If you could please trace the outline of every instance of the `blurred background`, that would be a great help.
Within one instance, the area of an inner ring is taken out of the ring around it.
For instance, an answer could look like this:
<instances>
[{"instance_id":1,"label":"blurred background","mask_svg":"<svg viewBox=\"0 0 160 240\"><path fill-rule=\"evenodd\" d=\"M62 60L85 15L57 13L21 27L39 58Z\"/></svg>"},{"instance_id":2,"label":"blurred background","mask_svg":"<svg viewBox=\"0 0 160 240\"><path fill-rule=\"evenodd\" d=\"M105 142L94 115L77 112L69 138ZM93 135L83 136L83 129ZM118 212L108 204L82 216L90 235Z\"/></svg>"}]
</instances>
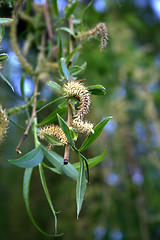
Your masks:
<instances>
[{"instance_id":1,"label":"blurred background","mask_svg":"<svg viewBox=\"0 0 160 240\"><path fill-rule=\"evenodd\" d=\"M100 136L92 146L83 153L88 158L96 156L102 153L107 144L108 153L104 160L90 171L90 183L79 219L76 219L75 183L66 177L54 174L46 170L45 173L55 209L60 212L58 216L58 223L59 233L63 232L64 236L57 238L68 240L74 239L81 240L156 240L160 239L160 130L160 31L160 0L95 0L85 13L85 25L89 28L100 22L105 22L108 28L109 36L109 42L104 52L100 54L97 40L84 41L82 50L78 60L79 65L87 61L87 67L81 78L86 78L85 85L102 84L106 89L106 96L92 96L91 110L88 119L96 124L104 118L111 115L113 119L109 122ZM23 130L10 123L9 132L5 142L0 147L0 240L7 240L43 240L48 238L40 234L31 223L27 214L22 194L23 175L24 170L6 163L6 159L19 158L15 150L23 134ZM8 78L15 88L15 93L0 78L0 102L5 109L24 103L20 90L20 81L23 70L16 56L12 50L9 38L9 28L5 26L5 35L1 44L1 52L9 53L9 59L3 66L2 73ZM54 222L44 195L37 169L35 169L31 182L30 201L33 214L36 220L45 231L52 233ZM41 91L40 99L51 101L59 95L41 83L40 87ZM25 93L29 98L33 93L34 84L30 76L25 76ZM11 17L11 7L0 0L0 17ZM25 44L24 22L20 20L18 31L19 43L22 49ZM25 128L26 111L10 118ZM79 1L75 16L80 18L84 9L90 1ZM22 148L24 154L34 147L31 133ZM51 112L51 107L39 115L40 121ZM62 14L66 1L58 0L59 10ZM34 61L34 48L29 58ZM43 4L44 1L34 0L35 4ZM71 163L75 159L71 157Z\"/></svg>"}]
</instances>

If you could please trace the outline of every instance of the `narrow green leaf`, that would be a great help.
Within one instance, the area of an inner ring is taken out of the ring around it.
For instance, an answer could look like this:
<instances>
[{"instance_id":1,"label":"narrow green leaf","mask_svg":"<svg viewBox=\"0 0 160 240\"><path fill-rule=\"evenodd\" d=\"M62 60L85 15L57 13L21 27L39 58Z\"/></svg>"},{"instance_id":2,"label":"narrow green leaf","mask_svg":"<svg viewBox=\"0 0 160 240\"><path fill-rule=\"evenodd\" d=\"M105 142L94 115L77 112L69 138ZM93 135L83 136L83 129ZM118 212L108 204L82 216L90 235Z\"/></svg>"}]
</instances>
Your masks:
<instances>
[{"instance_id":1,"label":"narrow green leaf","mask_svg":"<svg viewBox=\"0 0 160 240\"><path fill-rule=\"evenodd\" d=\"M87 11L92 4L93 4L93 0L91 0L85 8L81 16L83 17L81 18L82 20L83 23L85 19L85 13L86 15Z\"/></svg>"},{"instance_id":2,"label":"narrow green leaf","mask_svg":"<svg viewBox=\"0 0 160 240\"><path fill-rule=\"evenodd\" d=\"M22 74L20 82L20 87L22 95L25 101L26 101L26 95L25 97L24 86L25 76L26 75Z\"/></svg>"},{"instance_id":3,"label":"narrow green leaf","mask_svg":"<svg viewBox=\"0 0 160 240\"><path fill-rule=\"evenodd\" d=\"M62 175L62 173L58 170L55 168L51 167L46 164L42 162L42 165L46 168L55 173Z\"/></svg>"},{"instance_id":4,"label":"narrow green leaf","mask_svg":"<svg viewBox=\"0 0 160 240\"><path fill-rule=\"evenodd\" d=\"M46 101L45 99L41 99L37 101L36 104L37 109L38 108L42 106L42 104L43 106Z\"/></svg>"},{"instance_id":5,"label":"narrow green leaf","mask_svg":"<svg viewBox=\"0 0 160 240\"><path fill-rule=\"evenodd\" d=\"M77 211L77 218L78 218L82 205L85 194L86 187L86 183L85 170L84 163L80 155L79 154L80 166L79 174L78 176L76 188L76 195Z\"/></svg>"},{"instance_id":6,"label":"narrow green leaf","mask_svg":"<svg viewBox=\"0 0 160 240\"><path fill-rule=\"evenodd\" d=\"M74 33L70 28L66 27L61 27L57 28L58 32L59 30L67 32L71 35L74 36L75 34Z\"/></svg>"},{"instance_id":7,"label":"narrow green leaf","mask_svg":"<svg viewBox=\"0 0 160 240\"><path fill-rule=\"evenodd\" d=\"M1 54L0 55L0 62L4 62L4 61L8 60L8 54L3 53Z\"/></svg>"},{"instance_id":8,"label":"narrow green leaf","mask_svg":"<svg viewBox=\"0 0 160 240\"><path fill-rule=\"evenodd\" d=\"M2 41L4 34L4 27L1 23L0 25L0 43Z\"/></svg>"},{"instance_id":9,"label":"narrow green leaf","mask_svg":"<svg viewBox=\"0 0 160 240\"><path fill-rule=\"evenodd\" d=\"M46 197L48 202L53 214L55 221L55 234L57 234L57 220L56 213L53 206L50 195L48 189L44 173L43 168L41 164L39 164L39 170L41 181Z\"/></svg>"},{"instance_id":10,"label":"narrow green leaf","mask_svg":"<svg viewBox=\"0 0 160 240\"><path fill-rule=\"evenodd\" d=\"M33 169L34 168L26 168L25 170L23 182L23 195L27 211L28 214L30 219L38 231L45 235L46 236L48 236L51 237L55 235L48 234L41 229L37 224L34 219L31 212L29 201L29 195L30 185L31 177Z\"/></svg>"},{"instance_id":11,"label":"narrow green leaf","mask_svg":"<svg viewBox=\"0 0 160 240\"><path fill-rule=\"evenodd\" d=\"M59 17L59 13L58 9L57 0L52 0L53 9L56 16Z\"/></svg>"},{"instance_id":12,"label":"narrow green leaf","mask_svg":"<svg viewBox=\"0 0 160 240\"><path fill-rule=\"evenodd\" d=\"M64 11L65 13L65 17L67 18L72 14L73 14L74 11L77 6L77 5L79 1L77 0L75 1L70 2L72 3L68 3L65 7Z\"/></svg>"},{"instance_id":13,"label":"narrow green leaf","mask_svg":"<svg viewBox=\"0 0 160 240\"><path fill-rule=\"evenodd\" d=\"M63 144L55 138L47 134L43 134L45 139L47 140L45 141L47 141L51 144L57 146L62 146Z\"/></svg>"},{"instance_id":14,"label":"narrow green leaf","mask_svg":"<svg viewBox=\"0 0 160 240\"><path fill-rule=\"evenodd\" d=\"M58 101L65 98L65 96L61 96L63 97L60 97L50 102L35 112L37 113L44 109L45 108L49 106L57 101Z\"/></svg>"},{"instance_id":15,"label":"narrow green leaf","mask_svg":"<svg viewBox=\"0 0 160 240\"><path fill-rule=\"evenodd\" d=\"M10 82L6 79L2 73L0 71L0 77L9 85L13 92L14 92L14 89Z\"/></svg>"},{"instance_id":16,"label":"narrow green leaf","mask_svg":"<svg viewBox=\"0 0 160 240\"><path fill-rule=\"evenodd\" d=\"M63 75L61 64L61 63L60 59L64 57L64 52L63 48L64 50L63 44L64 46L63 41L63 40L61 32L59 32L58 37L58 71L61 78Z\"/></svg>"},{"instance_id":17,"label":"narrow green leaf","mask_svg":"<svg viewBox=\"0 0 160 240\"><path fill-rule=\"evenodd\" d=\"M67 107L63 107L65 108L59 108L46 117L45 119L38 124L36 125L39 126L47 124L52 123L57 120L57 113L60 114L62 114L66 111Z\"/></svg>"},{"instance_id":18,"label":"narrow green leaf","mask_svg":"<svg viewBox=\"0 0 160 240\"><path fill-rule=\"evenodd\" d=\"M69 70L68 69L66 65L66 60L63 58L60 59L61 62L61 66L65 77L67 81L71 81L70 76Z\"/></svg>"},{"instance_id":19,"label":"narrow green leaf","mask_svg":"<svg viewBox=\"0 0 160 240\"><path fill-rule=\"evenodd\" d=\"M48 39L47 44L47 56L46 57L47 59L51 57L52 56L53 48L53 44L52 40Z\"/></svg>"},{"instance_id":20,"label":"narrow green leaf","mask_svg":"<svg viewBox=\"0 0 160 240\"><path fill-rule=\"evenodd\" d=\"M80 66L74 66L69 68L69 72L71 76L72 73L72 75L76 75L82 72L86 69L87 63L86 62Z\"/></svg>"},{"instance_id":21,"label":"narrow green leaf","mask_svg":"<svg viewBox=\"0 0 160 240\"><path fill-rule=\"evenodd\" d=\"M90 91L92 95L105 95L106 93L106 89L101 85L95 85L87 87L89 91Z\"/></svg>"},{"instance_id":22,"label":"narrow green leaf","mask_svg":"<svg viewBox=\"0 0 160 240\"><path fill-rule=\"evenodd\" d=\"M72 136L73 141L77 141L78 136L78 132L72 127L69 127L71 134L71 138Z\"/></svg>"},{"instance_id":23,"label":"narrow green leaf","mask_svg":"<svg viewBox=\"0 0 160 240\"><path fill-rule=\"evenodd\" d=\"M80 50L80 47L78 47L74 49L68 56L66 60L66 65L68 66L69 63L71 59L76 52Z\"/></svg>"},{"instance_id":24,"label":"narrow green leaf","mask_svg":"<svg viewBox=\"0 0 160 240\"><path fill-rule=\"evenodd\" d=\"M87 176L88 184L90 182L89 169L88 163L86 158L80 153L80 155L82 158L85 164L85 169L87 172Z\"/></svg>"},{"instance_id":25,"label":"narrow green leaf","mask_svg":"<svg viewBox=\"0 0 160 240\"><path fill-rule=\"evenodd\" d=\"M108 117L104 119L99 123L95 126L93 130L94 130L94 134L92 133L86 138L82 144L82 145L79 150L80 152L83 151L91 145L98 137L102 131L105 126L112 117Z\"/></svg>"},{"instance_id":26,"label":"narrow green leaf","mask_svg":"<svg viewBox=\"0 0 160 240\"><path fill-rule=\"evenodd\" d=\"M58 113L57 115L60 126L61 127L69 142L72 147L74 145L71 134L70 130L67 124L66 123Z\"/></svg>"},{"instance_id":27,"label":"narrow green leaf","mask_svg":"<svg viewBox=\"0 0 160 240\"><path fill-rule=\"evenodd\" d=\"M60 85L53 81L51 81L47 83L49 86L61 92L63 92L62 89L62 87Z\"/></svg>"},{"instance_id":28,"label":"narrow green leaf","mask_svg":"<svg viewBox=\"0 0 160 240\"><path fill-rule=\"evenodd\" d=\"M7 160L11 163L17 166L24 168L29 168L37 166L43 159L43 152L40 146L34 149L33 150L22 157L18 159L11 160Z\"/></svg>"},{"instance_id":29,"label":"narrow green leaf","mask_svg":"<svg viewBox=\"0 0 160 240\"><path fill-rule=\"evenodd\" d=\"M61 108L68 107L68 100L66 99L65 101L58 105L58 108Z\"/></svg>"},{"instance_id":30,"label":"narrow green leaf","mask_svg":"<svg viewBox=\"0 0 160 240\"><path fill-rule=\"evenodd\" d=\"M0 24L8 23L13 22L13 19L9 18L0 18Z\"/></svg>"},{"instance_id":31,"label":"narrow green leaf","mask_svg":"<svg viewBox=\"0 0 160 240\"><path fill-rule=\"evenodd\" d=\"M59 34L58 43L59 48L58 55L58 62L60 62L60 59L64 57L63 44L64 46L63 41L63 39L61 35L62 34Z\"/></svg>"},{"instance_id":32,"label":"narrow green leaf","mask_svg":"<svg viewBox=\"0 0 160 240\"><path fill-rule=\"evenodd\" d=\"M29 16L32 6L32 4L33 0L28 0L26 3L25 13L26 12Z\"/></svg>"},{"instance_id":33,"label":"narrow green leaf","mask_svg":"<svg viewBox=\"0 0 160 240\"><path fill-rule=\"evenodd\" d=\"M102 161L105 157L107 153L107 148L105 148L104 152L100 155L96 157L87 159L89 169L93 167ZM79 171L80 167L80 163L78 162L76 163L75 163L72 165L76 168L75 169Z\"/></svg>"},{"instance_id":34,"label":"narrow green leaf","mask_svg":"<svg viewBox=\"0 0 160 240\"><path fill-rule=\"evenodd\" d=\"M9 117L8 116L9 121L14 125L20 129L24 132L25 130L25 128L24 128L20 125L15 122Z\"/></svg>"},{"instance_id":35,"label":"narrow green leaf","mask_svg":"<svg viewBox=\"0 0 160 240\"><path fill-rule=\"evenodd\" d=\"M59 171L62 173L64 173L66 175L70 178L71 178L76 181L78 176L78 172L77 171L73 166L72 164L68 163L68 165L63 165L63 161L64 161L63 157L56 153L56 152L49 150L51 151L47 151L47 148L42 145L41 146L43 150L44 154L44 155L49 162Z\"/></svg>"}]
</instances>

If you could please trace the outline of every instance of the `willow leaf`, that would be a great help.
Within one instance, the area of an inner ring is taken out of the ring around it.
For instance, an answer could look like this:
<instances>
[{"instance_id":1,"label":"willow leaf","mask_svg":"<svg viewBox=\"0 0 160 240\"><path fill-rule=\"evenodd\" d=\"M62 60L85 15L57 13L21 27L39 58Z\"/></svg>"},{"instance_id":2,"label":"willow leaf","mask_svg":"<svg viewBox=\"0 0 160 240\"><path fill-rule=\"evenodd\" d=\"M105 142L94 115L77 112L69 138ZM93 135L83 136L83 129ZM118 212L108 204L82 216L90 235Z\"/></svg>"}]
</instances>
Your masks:
<instances>
[{"instance_id":1,"label":"willow leaf","mask_svg":"<svg viewBox=\"0 0 160 240\"><path fill-rule=\"evenodd\" d=\"M82 145L79 150L79 151L83 151L91 145L98 137L101 133L105 126L112 117L111 116L104 119L93 128L94 132L95 133L92 133L86 138L82 144Z\"/></svg>"}]
</instances>

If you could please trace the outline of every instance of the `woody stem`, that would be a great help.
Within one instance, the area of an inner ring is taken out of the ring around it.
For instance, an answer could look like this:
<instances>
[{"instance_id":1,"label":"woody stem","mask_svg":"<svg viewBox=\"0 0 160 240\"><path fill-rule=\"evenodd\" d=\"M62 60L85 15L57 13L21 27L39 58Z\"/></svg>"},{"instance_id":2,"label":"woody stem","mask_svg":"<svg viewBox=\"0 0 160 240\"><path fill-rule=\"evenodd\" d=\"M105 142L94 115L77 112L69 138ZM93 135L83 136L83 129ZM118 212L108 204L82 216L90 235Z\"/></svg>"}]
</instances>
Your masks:
<instances>
[{"instance_id":1,"label":"woody stem","mask_svg":"<svg viewBox=\"0 0 160 240\"><path fill-rule=\"evenodd\" d=\"M64 164L66 164L70 161L69 160L70 144L69 144L65 146L64 160ZM72 117L72 109L69 103L68 104L68 119L67 124L70 128L71 125ZM74 30L73 19L72 14L69 18L69 27L72 31ZM74 37L70 36L70 52L74 51L73 50L73 38ZM71 59L70 64L72 67L72 63L73 59ZM72 74L71 76L71 82L72 80Z\"/></svg>"}]
</instances>

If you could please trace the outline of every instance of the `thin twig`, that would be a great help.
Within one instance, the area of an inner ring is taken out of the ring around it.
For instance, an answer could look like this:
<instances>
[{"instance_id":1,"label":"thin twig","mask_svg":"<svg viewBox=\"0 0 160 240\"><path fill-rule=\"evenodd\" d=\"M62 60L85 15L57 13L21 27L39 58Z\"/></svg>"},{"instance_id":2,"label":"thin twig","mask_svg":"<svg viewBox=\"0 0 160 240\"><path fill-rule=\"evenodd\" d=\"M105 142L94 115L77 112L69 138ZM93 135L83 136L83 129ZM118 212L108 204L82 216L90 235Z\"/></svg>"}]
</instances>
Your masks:
<instances>
[{"instance_id":1,"label":"thin twig","mask_svg":"<svg viewBox=\"0 0 160 240\"><path fill-rule=\"evenodd\" d=\"M19 150L23 142L27 137L28 136L28 132L30 128L33 121L34 117L36 117L36 107L37 97L35 97L33 104L32 114L29 122L27 127L21 140L16 149L16 152L20 154L21 154L21 151ZM36 78L35 83L34 95L37 94L38 90L38 81Z\"/></svg>"},{"instance_id":2,"label":"thin twig","mask_svg":"<svg viewBox=\"0 0 160 240\"><path fill-rule=\"evenodd\" d=\"M67 165L69 161L69 156L70 148L70 144L69 144L65 146L64 161L64 165ZM72 109L69 103L68 108L68 119L67 124L69 128L71 126L72 116Z\"/></svg>"},{"instance_id":3,"label":"thin twig","mask_svg":"<svg viewBox=\"0 0 160 240\"><path fill-rule=\"evenodd\" d=\"M33 121L36 116L36 109L37 97L35 97L33 103L32 114L30 120L26 129L23 136L16 149L17 153L21 154L21 151L19 150L24 140L27 138L29 130ZM43 32L41 41L41 45L40 52L38 58L37 68L36 71L38 71L41 65L41 62L43 58L44 54L43 51L44 53L45 39L45 32ZM34 95L37 95L38 89L38 75L35 79L35 82Z\"/></svg>"},{"instance_id":4,"label":"thin twig","mask_svg":"<svg viewBox=\"0 0 160 240\"><path fill-rule=\"evenodd\" d=\"M70 145L69 144L65 146L64 161L64 165L68 164L69 160ZM70 128L71 125L72 117L72 109L69 103L68 104L68 119L67 124ZM69 26L70 30L74 31L72 30L74 30L73 19L72 14L69 18ZM73 50L73 39L71 35L70 38L70 47L69 52L71 53ZM72 66L73 59L71 59L70 62L70 66ZM71 82L72 80L72 74L71 76Z\"/></svg>"},{"instance_id":5,"label":"thin twig","mask_svg":"<svg viewBox=\"0 0 160 240\"><path fill-rule=\"evenodd\" d=\"M48 34L49 37L52 42L54 42L54 38L52 30L52 27L49 15L49 13L48 9L49 11L48 6L48 1L46 0L44 6L44 15L47 28Z\"/></svg>"}]
</instances>

